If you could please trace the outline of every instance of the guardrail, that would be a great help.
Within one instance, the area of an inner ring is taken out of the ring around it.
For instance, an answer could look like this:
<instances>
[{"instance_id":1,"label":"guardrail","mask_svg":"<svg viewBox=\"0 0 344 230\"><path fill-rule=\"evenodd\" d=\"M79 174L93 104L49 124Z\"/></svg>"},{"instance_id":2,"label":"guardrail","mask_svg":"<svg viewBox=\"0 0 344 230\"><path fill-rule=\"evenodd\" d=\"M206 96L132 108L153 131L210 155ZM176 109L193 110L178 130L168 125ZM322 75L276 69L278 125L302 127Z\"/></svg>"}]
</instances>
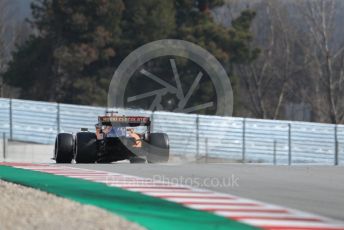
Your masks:
<instances>
[{"instance_id":1,"label":"guardrail","mask_svg":"<svg viewBox=\"0 0 344 230\"><path fill-rule=\"evenodd\" d=\"M344 162L343 152L344 126L340 125L286 121L253 119L234 117L226 117L160 112L155 112L136 110L128 110L118 109L119 114L130 115L142 115L151 116L153 132L165 132L170 136L171 154L188 157L193 156L199 158L206 157L213 157L229 159L242 162L258 162L276 164L319 164L338 165ZM0 98L0 133L5 133L10 140L26 141L47 144L54 144L55 137L58 132L78 132L82 126L93 131L98 115L105 113L106 108L102 107L83 106L23 100Z\"/></svg>"}]
</instances>

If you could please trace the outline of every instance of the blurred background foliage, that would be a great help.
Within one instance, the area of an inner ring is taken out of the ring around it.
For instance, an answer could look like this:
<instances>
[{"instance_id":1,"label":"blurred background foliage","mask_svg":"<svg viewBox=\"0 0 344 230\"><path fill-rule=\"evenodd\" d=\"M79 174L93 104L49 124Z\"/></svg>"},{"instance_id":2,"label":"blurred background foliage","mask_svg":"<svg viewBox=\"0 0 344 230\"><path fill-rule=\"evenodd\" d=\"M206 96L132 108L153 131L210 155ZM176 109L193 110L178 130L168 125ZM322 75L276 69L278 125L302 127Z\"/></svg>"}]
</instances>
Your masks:
<instances>
[{"instance_id":1,"label":"blurred background foliage","mask_svg":"<svg viewBox=\"0 0 344 230\"><path fill-rule=\"evenodd\" d=\"M147 0L143 1L131 0L77 0L73 1L55 0L37 0L32 2L31 7L32 16L28 20L33 31L27 40L15 49L12 58L3 74L3 78L6 84L19 89L19 98L91 105L106 105L108 86L115 69L126 56L135 49L149 42L161 39L172 38L185 40L198 44L214 55L226 68L230 76L235 80L231 73L233 64L251 62L258 56L259 50L250 46L252 39L250 28L251 23L255 16L255 12L245 8L234 20L229 28L215 21L213 9L224 4L222 0L179 0L173 1ZM178 68L181 78L185 80L186 88L191 85L195 77L195 64L185 61L178 61ZM197 92L196 96L202 101L207 102L215 97L212 84L204 83L202 89ZM162 61L150 66L158 76L164 76L171 71L170 66ZM151 82L142 80L138 85L133 80L128 90L134 92L139 88L149 88Z\"/></svg>"},{"instance_id":2,"label":"blurred background foliage","mask_svg":"<svg viewBox=\"0 0 344 230\"><path fill-rule=\"evenodd\" d=\"M344 56L344 29L342 25L344 10L344 1L340 0L166 0L75 0L71 1L59 0L0 0L0 97L7 97L92 105L106 105L108 86L114 72L123 59L131 52L142 45L155 40L170 38L181 39L198 44L216 57L225 68L231 81L234 94L234 115L267 119L281 119L337 123L344 123ZM187 107L216 100L216 95L208 75L204 77ZM186 93L200 69L194 63L176 57L176 64ZM174 84L169 58L154 60L141 67ZM153 89L160 86L137 73L128 86L126 94L131 97L144 89ZM167 94L162 97L161 102L165 110L178 102L175 95ZM128 106L147 108L147 101L139 101ZM210 109L197 112L211 114L215 111Z\"/></svg>"}]
</instances>

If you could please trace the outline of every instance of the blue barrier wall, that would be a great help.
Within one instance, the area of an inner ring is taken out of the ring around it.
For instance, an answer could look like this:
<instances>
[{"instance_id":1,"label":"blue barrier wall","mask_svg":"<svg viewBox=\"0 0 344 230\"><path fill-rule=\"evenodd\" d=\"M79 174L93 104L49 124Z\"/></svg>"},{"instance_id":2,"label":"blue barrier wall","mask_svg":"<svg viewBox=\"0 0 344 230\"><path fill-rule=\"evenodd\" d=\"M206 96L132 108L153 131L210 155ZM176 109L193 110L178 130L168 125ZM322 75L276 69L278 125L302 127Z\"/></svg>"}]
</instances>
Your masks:
<instances>
[{"instance_id":1,"label":"blue barrier wall","mask_svg":"<svg viewBox=\"0 0 344 230\"><path fill-rule=\"evenodd\" d=\"M232 117L224 117L173 113L118 109L119 114L128 115L139 115L152 116L152 132L166 132L170 138L171 153L175 155L203 157L218 157L249 162L260 162L271 163L275 160L277 164L303 164L334 164L337 149L339 163L342 164L344 160L343 154L344 126L340 125L272 120L267 120ZM48 144L54 143L55 137L58 132L68 132L73 133L78 132L82 126L94 131L94 125L97 121L97 116L105 113L106 108L102 107L83 106L32 101L0 98L0 132L5 133L8 138L12 137L13 140L26 141Z\"/></svg>"}]
</instances>

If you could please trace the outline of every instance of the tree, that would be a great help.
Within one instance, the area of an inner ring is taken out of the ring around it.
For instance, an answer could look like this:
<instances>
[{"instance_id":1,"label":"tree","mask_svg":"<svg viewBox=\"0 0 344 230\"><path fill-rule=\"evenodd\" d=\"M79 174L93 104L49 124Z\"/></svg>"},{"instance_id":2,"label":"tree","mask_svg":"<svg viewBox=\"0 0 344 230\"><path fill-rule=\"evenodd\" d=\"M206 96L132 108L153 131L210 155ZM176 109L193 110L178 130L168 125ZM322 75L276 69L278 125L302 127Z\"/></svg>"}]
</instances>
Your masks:
<instances>
[{"instance_id":1,"label":"tree","mask_svg":"<svg viewBox=\"0 0 344 230\"><path fill-rule=\"evenodd\" d=\"M257 12L257 16L251 26L254 37L252 44L261 48L261 53L258 59L248 64L235 65L234 72L240 79L240 99L244 109L240 110L238 115L278 119L284 118L282 111L283 106L293 103L305 104L312 108L312 120L321 122L344 123L344 107L340 100L343 96L343 90L344 42L343 37L344 31L341 26L341 18L344 7L343 1L337 0L330 1L324 0L303 1L295 0L286 1L280 0L246 1L226 0L226 8L219 8L217 20L228 26L236 16L233 9L242 10L248 6Z\"/></svg>"},{"instance_id":2,"label":"tree","mask_svg":"<svg viewBox=\"0 0 344 230\"><path fill-rule=\"evenodd\" d=\"M13 56L13 61L9 63L9 68L4 77L9 84L22 88L22 97L27 98L54 101L60 101L74 103L84 103L91 104L104 103L104 97L100 100L99 95L106 95L106 89L101 75L116 54L116 49L119 42L121 14L123 10L122 1L118 0L113 1L91 0L86 3L81 1L43 0L33 2L31 7L33 18L30 24L40 32L37 36L32 36Z\"/></svg>"},{"instance_id":3,"label":"tree","mask_svg":"<svg viewBox=\"0 0 344 230\"><path fill-rule=\"evenodd\" d=\"M121 56L123 57L136 48L149 42L161 39L168 38L172 34L175 29L175 7L172 0L161 1L157 0L138 1L134 0L126 0L124 3L125 8L121 23L122 32L121 41Z\"/></svg>"},{"instance_id":4,"label":"tree","mask_svg":"<svg viewBox=\"0 0 344 230\"><path fill-rule=\"evenodd\" d=\"M204 48L216 57L226 68L230 76L234 91L235 96L237 94L237 80L235 75L233 75L233 65L241 63L249 63L257 57L259 50L251 46L252 36L250 29L251 23L255 16L255 12L250 10L243 10L233 21L231 27L226 27L220 24L215 21L214 15L210 10L222 5L223 1L198 1L198 10L190 3L193 1L176 1L181 7L177 11L177 29L176 37L185 40L193 42ZM210 82L204 82L207 86L199 90L198 94L198 98L202 98L203 102L214 100L216 92L210 86ZM192 82L195 75L188 76L189 69L193 69L190 65L186 65L180 70L189 80L189 86ZM236 97L234 97L234 108L238 107Z\"/></svg>"},{"instance_id":5,"label":"tree","mask_svg":"<svg viewBox=\"0 0 344 230\"><path fill-rule=\"evenodd\" d=\"M4 77L7 83L21 88L21 98L75 103L104 105L109 82L116 67L134 49L148 42L165 38L176 38L191 41L201 46L213 54L231 71L231 63L251 62L256 56L257 50L251 48L249 43L252 38L250 31L250 24L255 16L254 12L248 10L242 13L230 29L215 22L212 12L214 8L223 4L221 0L189 0L165 1L151 0L143 1L125 0L100 0L76 1L50 0L36 0L32 5L32 27L38 31L37 35L32 36L15 52ZM182 60L176 60L185 79L186 84L192 84L195 77L192 63ZM205 101L214 96L210 95L213 90L210 83L205 81L204 87L197 94ZM165 61L161 60L154 63L146 63L155 71L167 76L167 67L161 64ZM129 87L129 91L139 89L151 83L140 84L133 82Z\"/></svg>"},{"instance_id":6,"label":"tree","mask_svg":"<svg viewBox=\"0 0 344 230\"><path fill-rule=\"evenodd\" d=\"M3 80L2 74L6 71L8 67L8 63L11 59L11 52L13 52L17 46L21 45L29 36L30 32L28 28L28 24L20 20L16 17L14 13L17 9L13 1L7 0L0 1L0 97L11 97L16 95L16 90L6 84Z\"/></svg>"},{"instance_id":7,"label":"tree","mask_svg":"<svg viewBox=\"0 0 344 230\"><path fill-rule=\"evenodd\" d=\"M300 44L299 37L296 30L291 22L287 9L288 6L281 2L268 0L260 3L256 8L260 13L253 26L253 30L256 36L253 42L255 46L260 47L262 51L257 59L250 63L243 63L235 66L235 73L240 77L242 85L241 98L245 107L254 117L276 119L281 118L281 108L285 101L287 92L290 90L292 82L295 80L295 75L303 69L303 53L299 50Z\"/></svg>"},{"instance_id":8,"label":"tree","mask_svg":"<svg viewBox=\"0 0 344 230\"><path fill-rule=\"evenodd\" d=\"M249 42L251 41L252 37L250 30L251 23L255 16L255 12L248 10L244 10L234 21L231 28L225 27L217 23L209 10L222 4L222 1L215 0L213 1L199 1L198 5L202 10L196 10L194 5L190 3L194 1L176 1L176 4L181 7L177 10L177 26L176 37L193 42L201 46L207 50L220 60L223 64L234 63L249 62L255 58L258 51L257 49L251 49Z\"/></svg>"},{"instance_id":9,"label":"tree","mask_svg":"<svg viewBox=\"0 0 344 230\"><path fill-rule=\"evenodd\" d=\"M142 3L131 1L125 2L126 8L123 14L124 15L122 41L128 39L125 47L131 47L126 50L133 50L133 48L151 41L166 38L175 38L189 41L201 46L211 53L230 70L229 63L249 62L249 59L254 59L256 55L256 50L248 47L251 38L249 29L250 23L255 16L254 12L248 11L243 12L234 24L233 28L229 29L215 22L211 10L224 3L221 1L206 1L180 0L171 5L171 1L150 1ZM182 58L173 57L180 79L183 92L187 92L193 83L197 75L200 68L192 62ZM199 83L199 87L195 90L194 97L189 100L187 108L211 101L216 101L216 93L214 88L210 81L209 76L205 76ZM170 57L156 59L145 64L143 69L153 73L173 85L175 85L174 79L171 75L172 69ZM159 86L149 79L142 81L142 73L136 73L129 83L129 87L127 91L128 96L138 95L145 93L142 89L153 91L158 90ZM178 104L179 100L176 95L168 94L161 97L161 103L165 109L173 110L172 105ZM147 109L163 109L161 108L151 108L153 97L146 100L139 101L126 106L139 107L143 107ZM206 109L198 111L193 111L199 113L208 113L212 114L216 108Z\"/></svg>"},{"instance_id":10,"label":"tree","mask_svg":"<svg viewBox=\"0 0 344 230\"><path fill-rule=\"evenodd\" d=\"M7 45L6 36L6 35L8 31L8 27L6 27L6 20L8 15L5 13L8 7L8 3L7 1L4 1L0 2L0 74L1 74L5 71L7 62L7 48L6 43ZM1 98L3 95L3 91L4 85L2 77L1 76L0 83L0 88Z\"/></svg>"},{"instance_id":11,"label":"tree","mask_svg":"<svg viewBox=\"0 0 344 230\"><path fill-rule=\"evenodd\" d=\"M308 27L304 34L303 45L308 61L306 71L308 78L308 82L313 91L307 91L302 96L315 108L317 119L324 122L330 122L335 124L344 122L344 106L341 100L344 95L343 91L344 83L344 39L337 40L342 36L336 36L338 19L336 17L343 8L341 1L332 1L318 0L316 1L298 2L297 6L303 10L299 12Z\"/></svg>"}]
</instances>

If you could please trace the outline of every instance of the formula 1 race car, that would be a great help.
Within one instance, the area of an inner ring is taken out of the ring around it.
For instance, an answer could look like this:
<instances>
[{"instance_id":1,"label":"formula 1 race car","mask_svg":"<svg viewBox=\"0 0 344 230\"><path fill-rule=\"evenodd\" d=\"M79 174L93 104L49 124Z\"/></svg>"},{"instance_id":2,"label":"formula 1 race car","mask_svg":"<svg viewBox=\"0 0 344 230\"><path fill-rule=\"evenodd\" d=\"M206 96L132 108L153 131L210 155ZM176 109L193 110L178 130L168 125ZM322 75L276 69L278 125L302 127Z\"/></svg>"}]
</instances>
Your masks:
<instances>
[{"instance_id":1,"label":"formula 1 race car","mask_svg":"<svg viewBox=\"0 0 344 230\"><path fill-rule=\"evenodd\" d=\"M59 133L56 138L54 156L56 163L71 163L74 158L77 163L107 163L124 160L128 159L131 163L142 163L146 162L151 163L167 162L169 158L169 140L167 134L163 133L150 133L151 125L150 117L134 116L121 116L108 111L105 116L98 116L98 122L95 126L95 132L91 132L86 129L82 129L74 135L69 133ZM139 133L134 131L136 127L145 128L144 132Z\"/></svg>"}]
</instances>

